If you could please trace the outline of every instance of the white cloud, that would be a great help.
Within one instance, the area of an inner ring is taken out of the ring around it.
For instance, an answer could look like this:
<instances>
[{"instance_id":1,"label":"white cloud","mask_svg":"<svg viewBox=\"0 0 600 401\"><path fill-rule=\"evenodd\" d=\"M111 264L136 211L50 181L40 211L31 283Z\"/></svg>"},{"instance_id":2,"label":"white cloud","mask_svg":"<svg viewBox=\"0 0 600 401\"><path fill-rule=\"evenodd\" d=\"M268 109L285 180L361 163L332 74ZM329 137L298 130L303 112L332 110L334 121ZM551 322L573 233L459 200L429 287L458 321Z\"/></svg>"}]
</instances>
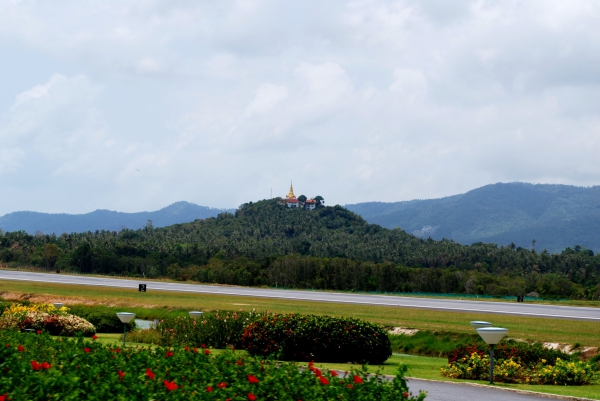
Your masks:
<instances>
[{"instance_id":1,"label":"white cloud","mask_svg":"<svg viewBox=\"0 0 600 401\"><path fill-rule=\"evenodd\" d=\"M229 207L286 190L291 177L302 193L323 195L330 204L377 200L389 201L450 195L495 181L524 181L592 185L600 183L600 163L595 156L600 150L600 70L600 4L581 0L568 2L537 0L527 2L474 0L445 1L373 0L291 3L274 1L170 2L164 0L83 2L0 1L0 55L9 72L0 77L0 170L4 183L17 197L0 200L0 214L19 209L85 212L96 207L129 210L154 209L181 199L211 206Z\"/></svg>"}]
</instances>

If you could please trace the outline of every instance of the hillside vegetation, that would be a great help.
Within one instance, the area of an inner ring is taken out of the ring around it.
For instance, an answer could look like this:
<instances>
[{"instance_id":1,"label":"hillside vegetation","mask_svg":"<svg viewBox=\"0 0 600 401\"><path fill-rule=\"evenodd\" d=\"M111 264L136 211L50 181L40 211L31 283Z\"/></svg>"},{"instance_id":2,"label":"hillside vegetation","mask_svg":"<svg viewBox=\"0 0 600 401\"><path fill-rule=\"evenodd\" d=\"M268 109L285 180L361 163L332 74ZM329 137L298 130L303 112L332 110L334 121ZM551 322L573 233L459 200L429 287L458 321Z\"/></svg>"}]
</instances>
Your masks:
<instances>
[{"instance_id":1,"label":"hillside vegetation","mask_svg":"<svg viewBox=\"0 0 600 401\"><path fill-rule=\"evenodd\" d=\"M437 239L448 238L463 244L471 244L475 242L488 242L500 244L513 244L531 249L533 239L537 250L546 249L551 252L559 252L566 248L578 244L596 252L600 252L600 186L586 188L563 185L512 183L504 184L500 183L482 187L463 194L437 199L389 203L373 202L346 205L347 208L364 217L367 221L391 229L399 227L418 236Z\"/></svg>"},{"instance_id":2,"label":"hillside vegetation","mask_svg":"<svg viewBox=\"0 0 600 401\"><path fill-rule=\"evenodd\" d=\"M363 218L340 206L320 208L314 211L288 209L275 199L242 205L234 214L222 213L216 217L162 228L147 227L138 230L102 231L74 234L32 236L24 232L6 233L0 237L0 260L11 265L35 265L52 269L90 273L155 277L166 276L180 280L191 279L206 282L247 285L260 285L366 291L466 293L501 295L523 295L534 290L544 296L591 298L600 296L600 257L581 247L570 248L558 255L523 248L479 243L467 246L448 240L438 241L418 238L400 229L389 230L366 222Z\"/></svg>"}]
</instances>

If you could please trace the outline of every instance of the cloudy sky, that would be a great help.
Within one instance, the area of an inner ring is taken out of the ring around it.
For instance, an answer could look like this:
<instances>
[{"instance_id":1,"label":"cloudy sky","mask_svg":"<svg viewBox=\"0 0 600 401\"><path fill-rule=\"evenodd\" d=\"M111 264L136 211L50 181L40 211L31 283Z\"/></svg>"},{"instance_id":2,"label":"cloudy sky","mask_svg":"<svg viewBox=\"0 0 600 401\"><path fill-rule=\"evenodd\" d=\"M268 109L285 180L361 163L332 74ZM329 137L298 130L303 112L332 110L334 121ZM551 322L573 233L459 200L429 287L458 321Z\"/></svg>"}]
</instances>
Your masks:
<instances>
[{"instance_id":1,"label":"cloudy sky","mask_svg":"<svg viewBox=\"0 0 600 401\"><path fill-rule=\"evenodd\" d=\"M458 194L489 183L518 181L588 186L600 184L600 3L592 1L449 1L445 0L399 1L150 1L70 1L0 0L0 215L19 210L82 213L100 208L123 211L155 210L180 199L211 207L235 207L244 202L286 194L292 178L297 195L322 195L328 204L421 199Z\"/></svg>"}]
</instances>

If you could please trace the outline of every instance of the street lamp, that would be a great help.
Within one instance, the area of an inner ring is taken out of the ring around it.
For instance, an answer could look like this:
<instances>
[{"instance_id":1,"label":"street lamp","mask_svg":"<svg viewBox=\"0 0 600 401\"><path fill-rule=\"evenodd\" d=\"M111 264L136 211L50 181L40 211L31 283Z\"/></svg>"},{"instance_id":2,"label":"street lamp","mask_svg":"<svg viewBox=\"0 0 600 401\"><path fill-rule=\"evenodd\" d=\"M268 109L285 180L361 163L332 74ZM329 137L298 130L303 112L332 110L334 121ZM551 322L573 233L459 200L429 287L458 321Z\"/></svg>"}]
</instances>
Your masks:
<instances>
[{"instance_id":1,"label":"street lamp","mask_svg":"<svg viewBox=\"0 0 600 401\"><path fill-rule=\"evenodd\" d=\"M118 312L117 315L121 321L124 325L123 346L125 349L126 333L127 324L131 322L131 320L135 318L135 314L134 313L124 312Z\"/></svg>"},{"instance_id":2,"label":"street lamp","mask_svg":"<svg viewBox=\"0 0 600 401\"><path fill-rule=\"evenodd\" d=\"M476 329L481 328L488 327L492 326L492 323L484 321L471 321L470 324Z\"/></svg>"},{"instance_id":3,"label":"street lamp","mask_svg":"<svg viewBox=\"0 0 600 401\"><path fill-rule=\"evenodd\" d=\"M53 302L54 307L58 310L60 310L63 306L64 308L64 304L59 302L55 302L54 304Z\"/></svg>"},{"instance_id":4,"label":"street lamp","mask_svg":"<svg viewBox=\"0 0 600 401\"><path fill-rule=\"evenodd\" d=\"M480 336L490 347L490 384L493 384L493 378L494 356L494 346L501 341L508 331L509 330L505 328L487 327L477 328L477 331Z\"/></svg>"},{"instance_id":5,"label":"street lamp","mask_svg":"<svg viewBox=\"0 0 600 401\"><path fill-rule=\"evenodd\" d=\"M202 316L203 314L203 312L199 311L189 311L189 314L191 318L198 318Z\"/></svg>"}]
</instances>

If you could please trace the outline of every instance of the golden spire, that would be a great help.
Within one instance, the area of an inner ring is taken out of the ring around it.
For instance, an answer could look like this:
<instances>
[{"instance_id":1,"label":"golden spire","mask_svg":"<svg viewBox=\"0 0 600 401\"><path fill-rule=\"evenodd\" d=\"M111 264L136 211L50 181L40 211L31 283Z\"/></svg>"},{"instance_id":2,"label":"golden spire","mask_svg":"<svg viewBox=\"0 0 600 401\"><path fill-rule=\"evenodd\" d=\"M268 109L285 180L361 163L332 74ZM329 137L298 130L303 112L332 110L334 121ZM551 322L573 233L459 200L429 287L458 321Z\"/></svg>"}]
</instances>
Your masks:
<instances>
[{"instance_id":1,"label":"golden spire","mask_svg":"<svg viewBox=\"0 0 600 401\"><path fill-rule=\"evenodd\" d=\"M296 196L295 196L293 191L293 187L292 182L290 186L290 191L286 197L286 198L290 199L292 198L296 198Z\"/></svg>"}]
</instances>

